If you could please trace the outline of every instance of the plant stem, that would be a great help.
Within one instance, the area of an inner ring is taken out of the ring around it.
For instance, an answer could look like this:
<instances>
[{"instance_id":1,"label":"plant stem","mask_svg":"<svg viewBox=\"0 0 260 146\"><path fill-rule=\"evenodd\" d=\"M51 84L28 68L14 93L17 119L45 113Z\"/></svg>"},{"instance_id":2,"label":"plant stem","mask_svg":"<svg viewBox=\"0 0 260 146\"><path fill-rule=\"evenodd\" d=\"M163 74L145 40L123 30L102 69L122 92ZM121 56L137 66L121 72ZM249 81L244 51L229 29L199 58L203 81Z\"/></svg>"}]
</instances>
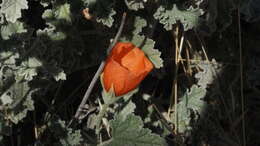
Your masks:
<instances>
[{"instance_id":1,"label":"plant stem","mask_svg":"<svg viewBox=\"0 0 260 146\"><path fill-rule=\"evenodd\" d=\"M238 11L237 9L238 15L238 31L239 35L238 36L239 42L239 46L240 62L240 88L241 100L242 116L242 125L243 141L243 146L246 146L246 136L245 131L246 133L245 126L245 120L244 115L245 111L244 100L245 99L244 96L244 92L243 88L244 90L243 75L243 56L242 43L241 32L240 15L240 9L238 4Z\"/></svg>"},{"instance_id":2,"label":"plant stem","mask_svg":"<svg viewBox=\"0 0 260 146\"><path fill-rule=\"evenodd\" d=\"M69 127L75 118L77 121L80 115L82 110L80 109L84 108L84 106L86 103L90 95L92 90L93 90L94 86L103 70L103 69L105 65L105 61L102 61L100 65L91 82L81 102L81 103L78 108L76 113L73 118L72 118L67 126L68 127ZM106 54L110 54L110 52L118 40L122 32L124 24L125 24L126 17L126 13L123 13L123 14L120 26L116 35L114 39L113 38L113 42L109 45L109 47L107 51L108 53Z\"/></svg>"}]
</instances>

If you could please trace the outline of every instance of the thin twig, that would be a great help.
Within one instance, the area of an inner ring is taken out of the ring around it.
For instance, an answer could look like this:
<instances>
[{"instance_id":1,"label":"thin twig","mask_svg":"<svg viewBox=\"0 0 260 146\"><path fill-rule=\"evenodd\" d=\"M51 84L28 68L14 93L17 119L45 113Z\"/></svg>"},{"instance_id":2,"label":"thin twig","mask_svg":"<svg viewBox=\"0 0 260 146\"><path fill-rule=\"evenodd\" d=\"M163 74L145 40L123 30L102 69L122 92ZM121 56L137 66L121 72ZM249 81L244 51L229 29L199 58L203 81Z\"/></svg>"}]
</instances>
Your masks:
<instances>
[{"instance_id":1,"label":"thin twig","mask_svg":"<svg viewBox=\"0 0 260 146\"><path fill-rule=\"evenodd\" d=\"M81 103L78 108L76 113L69 123L68 126L69 127L75 118L76 120L78 119L80 115L82 110L80 109L84 108L84 106L86 103L90 95L92 90L93 90L93 88L99 77L102 72L105 65L105 61L102 61L100 65L91 82L81 102ZM108 55L118 40L122 32L124 24L125 24L126 17L126 13L123 13L123 14L120 26L116 35L112 42L109 46L108 51L107 49L107 53Z\"/></svg>"},{"instance_id":2,"label":"thin twig","mask_svg":"<svg viewBox=\"0 0 260 146\"><path fill-rule=\"evenodd\" d=\"M243 88L244 90L243 75L243 58L242 45L241 30L240 17L240 13L239 4L238 6L238 11L237 9L238 15L238 31L239 35L238 36L239 42L239 46L240 62L240 88L241 100L242 116L242 123L243 139L243 146L246 146L245 126L245 120L244 115L245 111L244 102L244 92Z\"/></svg>"}]
</instances>

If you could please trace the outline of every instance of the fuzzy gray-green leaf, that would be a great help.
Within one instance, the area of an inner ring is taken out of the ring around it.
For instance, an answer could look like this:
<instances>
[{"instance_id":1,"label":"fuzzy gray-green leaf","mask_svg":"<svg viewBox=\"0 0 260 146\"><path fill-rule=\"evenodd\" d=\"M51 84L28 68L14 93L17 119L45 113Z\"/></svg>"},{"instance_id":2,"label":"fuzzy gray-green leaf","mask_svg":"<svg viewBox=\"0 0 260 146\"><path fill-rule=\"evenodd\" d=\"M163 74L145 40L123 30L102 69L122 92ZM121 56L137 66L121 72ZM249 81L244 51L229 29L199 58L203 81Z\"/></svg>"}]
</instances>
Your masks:
<instances>
[{"instance_id":1,"label":"fuzzy gray-green leaf","mask_svg":"<svg viewBox=\"0 0 260 146\"><path fill-rule=\"evenodd\" d=\"M27 32L28 31L24 28L24 24L21 22L17 21L14 23L9 23L6 25L2 25L1 28L1 36L3 40L7 40L10 39L11 36L15 34L18 34Z\"/></svg>"},{"instance_id":2,"label":"fuzzy gray-green leaf","mask_svg":"<svg viewBox=\"0 0 260 146\"><path fill-rule=\"evenodd\" d=\"M159 20L160 23L163 24L165 29L168 30L172 30L174 24L176 24L178 20L179 21L183 24L184 28L185 32L186 31L193 28L198 26L199 22L199 16L203 15L202 14L202 11L199 9L195 9L191 8L187 10L180 10L174 3L172 7L173 8L167 8L164 6L160 6L155 13L154 16L155 19Z\"/></svg>"},{"instance_id":3,"label":"fuzzy gray-green leaf","mask_svg":"<svg viewBox=\"0 0 260 146\"><path fill-rule=\"evenodd\" d=\"M165 140L158 135L150 132L152 131L146 128L143 128L143 123L142 119L138 116L133 115L135 114L130 114L124 119L123 120L121 116L115 116L114 120L110 120L110 125L112 129L112 138L109 140L103 143L103 145L108 146L116 146L129 145L148 146L165 146L166 144Z\"/></svg>"},{"instance_id":4,"label":"fuzzy gray-green leaf","mask_svg":"<svg viewBox=\"0 0 260 146\"><path fill-rule=\"evenodd\" d=\"M144 7L144 1L142 0L125 0L125 2L127 6L129 9L137 11L137 10L145 8Z\"/></svg>"},{"instance_id":5,"label":"fuzzy gray-green leaf","mask_svg":"<svg viewBox=\"0 0 260 146\"><path fill-rule=\"evenodd\" d=\"M187 132L187 131L191 130L192 126L191 127L192 121L197 121L198 119L198 115L202 114L202 112L206 105L206 102L203 101L204 96L205 98L206 93L206 89L196 86L198 85L193 85L190 90L189 92L188 89L182 98L181 96L181 100L177 105L177 123L174 123L176 121L175 116L175 114L172 114L171 119L171 121L178 127L178 131L181 133Z\"/></svg>"},{"instance_id":6,"label":"fuzzy gray-green leaf","mask_svg":"<svg viewBox=\"0 0 260 146\"><path fill-rule=\"evenodd\" d=\"M6 18L6 20L11 22L13 23L17 22L15 21L22 16L21 11L21 10L26 9L28 9L28 4L27 0L2 0L0 12L4 14Z\"/></svg>"}]
</instances>

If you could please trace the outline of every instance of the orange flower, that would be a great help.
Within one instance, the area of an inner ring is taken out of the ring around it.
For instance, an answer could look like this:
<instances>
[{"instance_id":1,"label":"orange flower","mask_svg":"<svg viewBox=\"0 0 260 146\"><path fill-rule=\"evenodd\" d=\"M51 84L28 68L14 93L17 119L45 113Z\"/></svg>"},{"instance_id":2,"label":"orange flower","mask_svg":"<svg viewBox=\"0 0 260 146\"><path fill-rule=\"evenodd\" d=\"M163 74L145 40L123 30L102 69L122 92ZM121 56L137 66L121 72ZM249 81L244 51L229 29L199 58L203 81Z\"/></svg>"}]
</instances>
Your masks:
<instances>
[{"instance_id":1,"label":"orange flower","mask_svg":"<svg viewBox=\"0 0 260 146\"><path fill-rule=\"evenodd\" d=\"M106 61L106 64L104 68L103 75L103 81L104 87L106 91L109 91L113 84L115 95L118 96L123 95L136 88L140 83L153 68L153 64L150 61L145 55L143 51L136 47L131 43L126 43L120 42L116 44L112 50L110 55Z\"/></svg>"}]
</instances>

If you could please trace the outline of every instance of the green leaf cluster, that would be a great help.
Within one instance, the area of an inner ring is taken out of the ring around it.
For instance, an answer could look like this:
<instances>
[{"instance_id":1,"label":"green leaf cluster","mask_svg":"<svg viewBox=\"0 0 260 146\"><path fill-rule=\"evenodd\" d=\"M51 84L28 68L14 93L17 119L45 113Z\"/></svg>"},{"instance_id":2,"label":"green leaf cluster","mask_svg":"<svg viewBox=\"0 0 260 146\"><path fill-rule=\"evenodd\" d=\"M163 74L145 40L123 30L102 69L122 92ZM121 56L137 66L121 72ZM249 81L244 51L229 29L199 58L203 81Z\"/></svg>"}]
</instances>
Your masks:
<instances>
[{"instance_id":1,"label":"green leaf cluster","mask_svg":"<svg viewBox=\"0 0 260 146\"><path fill-rule=\"evenodd\" d=\"M10 120L14 123L17 124L18 122L26 117L28 111L30 111L34 110L34 102L32 99L32 94L37 90L33 88L30 88L29 83L37 73L36 69L38 66L34 66L35 64L33 58L29 58L28 62L26 61L22 63L25 66L23 67L16 65L18 64L17 59L19 58L19 54L8 51L5 52L1 52L0 55L0 60L3 60L0 64L0 78L2 79L0 82L0 102L3 109L7 111L3 116L5 120L6 119Z\"/></svg>"},{"instance_id":2,"label":"green leaf cluster","mask_svg":"<svg viewBox=\"0 0 260 146\"><path fill-rule=\"evenodd\" d=\"M114 20L113 16L117 13L116 12L113 7L115 3L115 0L81 0L84 2L85 6L89 8L91 12L91 14L95 16L96 17L96 21L105 25L109 27L111 27L113 24Z\"/></svg>"},{"instance_id":3,"label":"green leaf cluster","mask_svg":"<svg viewBox=\"0 0 260 146\"><path fill-rule=\"evenodd\" d=\"M166 144L165 140L158 135L151 133L150 129L144 128L143 127L143 123L140 117L133 115L135 114L130 114L124 119L123 120L121 116L115 116L114 120L111 120L110 123L112 130L112 138L109 140L103 143L103 145L110 146L133 145L144 146L162 146L166 145Z\"/></svg>"},{"instance_id":4,"label":"green leaf cluster","mask_svg":"<svg viewBox=\"0 0 260 146\"><path fill-rule=\"evenodd\" d=\"M207 104L203 99L206 95L206 89L204 88L198 87L197 85L193 85L190 89L190 92L188 89L185 93L181 98L179 103L175 106L177 106L177 113L173 113L171 116L171 120L174 124L178 130L178 132L183 133L188 132L192 130L193 126L196 126L196 123L198 123L199 117L203 114L203 110L206 108Z\"/></svg>"},{"instance_id":5,"label":"green leaf cluster","mask_svg":"<svg viewBox=\"0 0 260 146\"><path fill-rule=\"evenodd\" d=\"M0 13L5 16L6 20L10 22L15 23L17 19L21 17L22 16L21 11L24 9L28 9L28 4L27 0L2 0L2 3L0 4L1 10L0 8Z\"/></svg>"},{"instance_id":6,"label":"green leaf cluster","mask_svg":"<svg viewBox=\"0 0 260 146\"><path fill-rule=\"evenodd\" d=\"M57 143L55 143L55 145L70 146L75 146L80 145L83 140L82 137L80 130L74 130L71 128L67 128L65 123L66 122L59 119L51 121L48 124L49 129L53 132L53 135L57 138L59 138L59 142Z\"/></svg>"},{"instance_id":7,"label":"green leaf cluster","mask_svg":"<svg viewBox=\"0 0 260 146\"><path fill-rule=\"evenodd\" d=\"M203 14L201 9L197 8L192 8L185 10L180 10L176 4L171 5L173 6L160 6L154 14L154 18L158 20L159 20L159 22L165 26L163 27L167 30L171 30L173 29L173 25L179 22L183 25L185 31L195 28L199 25L199 17Z\"/></svg>"},{"instance_id":8,"label":"green leaf cluster","mask_svg":"<svg viewBox=\"0 0 260 146\"><path fill-rule=\"evenodd\" d=\"M135 10L136 11L140 9L144 9L144 2L145 4L144 0L125 0L125 2L127 6L130 10Z\"/></svg>"}]
</instances>

